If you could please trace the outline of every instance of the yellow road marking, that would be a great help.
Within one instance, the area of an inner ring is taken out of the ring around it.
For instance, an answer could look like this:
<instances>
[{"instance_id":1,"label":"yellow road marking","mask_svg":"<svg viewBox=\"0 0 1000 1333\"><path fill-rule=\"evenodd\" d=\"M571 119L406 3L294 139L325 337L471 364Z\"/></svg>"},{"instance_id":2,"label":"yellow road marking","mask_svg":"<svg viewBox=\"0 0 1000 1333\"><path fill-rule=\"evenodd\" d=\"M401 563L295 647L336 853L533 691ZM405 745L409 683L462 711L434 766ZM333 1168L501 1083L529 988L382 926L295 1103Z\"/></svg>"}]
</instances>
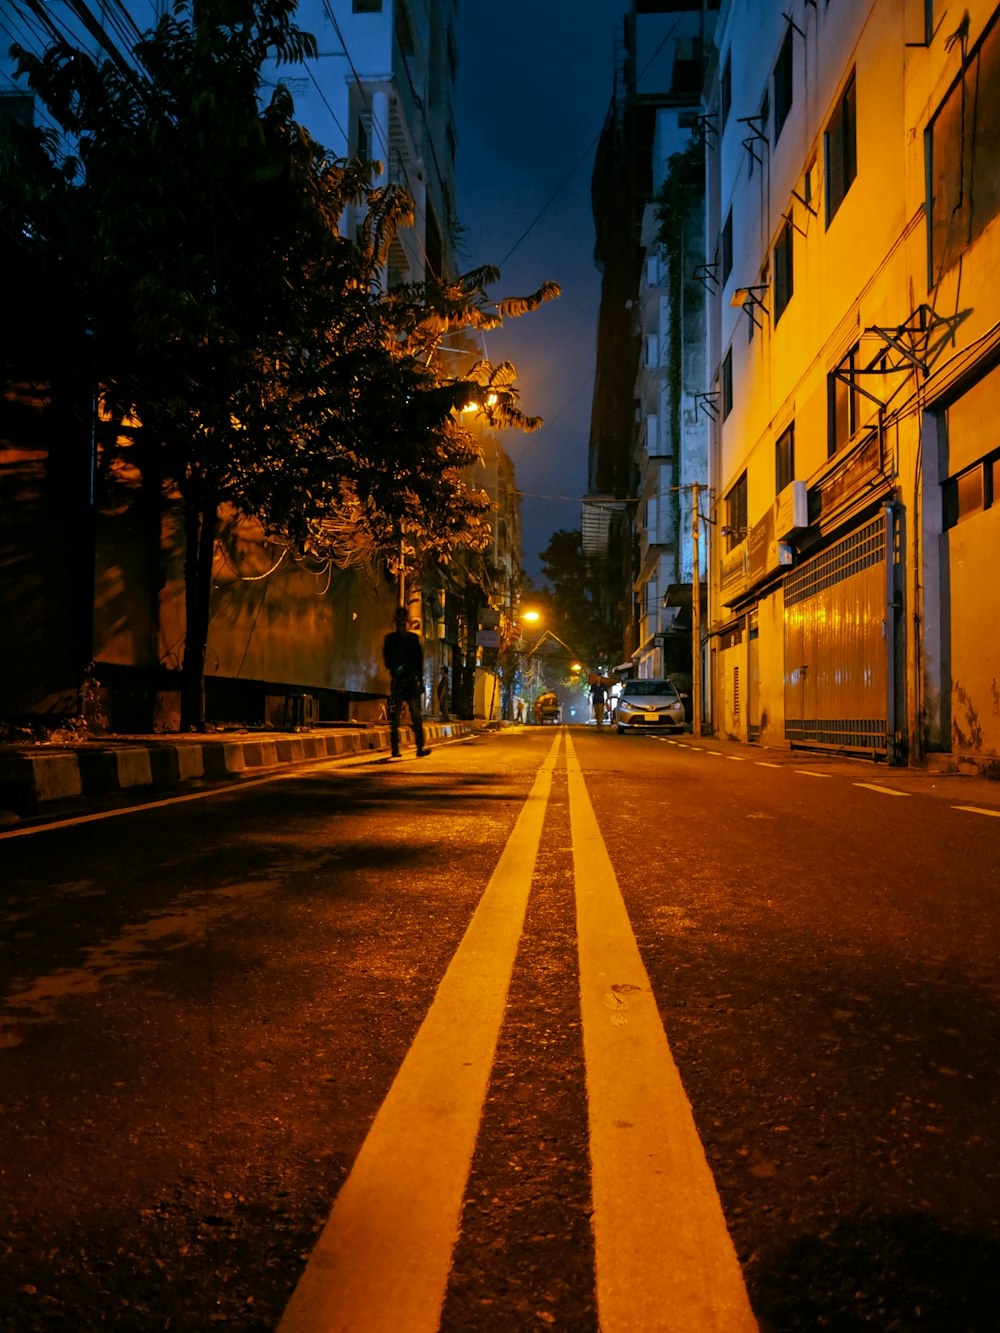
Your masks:
<instances>
[{"instance_id":1,"label":"yellow road marking","mask_svg":"<svg viewBox=\"0 0 1000 1333\"><path fill-rule=\"evenodd\" d=\"M793 770L797 773L807 776L818 778L826 778L830 776L829 774L820 773L810 770Z\"/></svg>"},{"instance_id":2,"label":"yellow road marking","mask_svg":"<svg viewBox=\"0 0 1000 1333\"><path fill-rule=\"evenodd\" d=\"M962 805L955 805L952 809L986 815L992 817L1000 818L1000 810Z\"/></svg>"},{"instance_id":3,"label":"yellow road marking","mask_svg":"<svg viewBox=\"0 0 1000 1333\"><path fill-rule=\"evenodd\" d=\"M588 1095L598 1311L602 1333L670 1328L671 1333L750 1333L757 1328L715 1186L669 1046L571 738L567 736L567 761L580 964L581 1009Z\"/></svg>"},{"instance_id":4,"label":"yellow road marking","mask_svg":"<svg viewBox=\"0 0 1000 1333\"><path fill-rule=\"evenodd\" d=\"M495 870L422 1025L375 1120L279 1325L279 1333L431 1333L438 1328L464 1193L523 922L557 755L563 732L555 738Z\"/></svg>"},{"instance_id":5,"label":"yellow road marking","mask_svg":"<svg viewBox=\"0 0 1000 1333\"><path fill-rule=\"evenodd\" d=\"M877 784L858 782L851 784L861 788L893 796L906 796L910 794L893 789Z\"/></svg>"}]
</instances>

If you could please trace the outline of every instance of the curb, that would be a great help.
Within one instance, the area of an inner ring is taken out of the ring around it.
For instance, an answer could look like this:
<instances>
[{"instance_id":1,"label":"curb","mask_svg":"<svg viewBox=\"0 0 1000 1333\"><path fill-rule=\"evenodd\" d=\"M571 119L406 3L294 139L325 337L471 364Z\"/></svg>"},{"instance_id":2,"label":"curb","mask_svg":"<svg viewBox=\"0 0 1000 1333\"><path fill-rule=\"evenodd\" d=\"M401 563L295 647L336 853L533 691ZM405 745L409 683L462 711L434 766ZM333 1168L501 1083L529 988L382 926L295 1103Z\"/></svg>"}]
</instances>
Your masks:
<instances>
[{"instance_id":1,"label":"curb","mask_svg":"<svg viewBox=\"0 0 1000 1333\"><path fill-rule=\"evenodd\" d=\"M242 777L319 760L361 756L390 750L389 726L260 735L230 734L223 738L187 737L112 738L105 741L86 741L77 746L10 747L0 751L0 823L12 823L94 804L107 798L130 797L166 792L188 784L236 781ZM428 744L475 734L476 728L469 722L440 723L424 721ZM403 745L414 745L412 728L401 727Z\"/></svg>"}]
</instances>

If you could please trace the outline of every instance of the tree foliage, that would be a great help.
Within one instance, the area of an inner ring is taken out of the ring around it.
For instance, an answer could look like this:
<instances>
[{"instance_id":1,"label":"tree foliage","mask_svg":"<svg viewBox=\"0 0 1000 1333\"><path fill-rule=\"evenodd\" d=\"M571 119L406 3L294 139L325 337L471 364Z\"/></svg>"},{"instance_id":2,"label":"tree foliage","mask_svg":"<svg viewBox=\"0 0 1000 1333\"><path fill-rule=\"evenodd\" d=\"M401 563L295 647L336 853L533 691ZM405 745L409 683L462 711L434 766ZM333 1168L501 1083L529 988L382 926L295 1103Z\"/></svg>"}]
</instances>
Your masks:
<instances>
[{"instance_id":1,"label":"tree foliage","mask_svg":"<svg viewBox=\"0 0 1000 1333\"><path fill-rule=\"evenodd\" d=\"M602 592L612 584L607 559L599 557L589 557L584 554L581 530L561 530L554 532L548 545L541 555L543 574L552 604L553 629L579 656L588 668L607 670L619 660L622 649L620 618L612 613Z\"/></svg>"},{"instance_id":2,"label":"tree foliage","mask_svg":"<svg viewBox=\"0 0 1000 1333\"><path fill-rule=\"evenodd\" d=\"M381 283L392 238L412 217L412 201L394 185L377 186L374 164L333 159L295 119L291 97L282 85L261 105L263 61L293 62L315 53L315 41L293 25L296 0L178 0L134 49L135 62L93 58L61 41L38 57L15 47L19 69L75 145L67 154L54 136L27 130L7 145L18 188L8 192L2 223L7 242L25 252L37 270L54 272L93 379L102 388L107 449L124 439L145 475L178 496L186 519L186 619L182 725L199 724L214 545L220 506L257 518L268 533L347 565L383 561L409 541L446 559L458 546L483 547L489 539L488 498L468 485L466 470L478 452L458 409L476 402L492 424L531 430L541 423L519 412L514 367L478 361L461 377L449 374L437 355L442 336L456 327L486 329L559 294L553 283L528 298L492 302L486 290L500 275L485 267L451 284L434 282L385 293ZM345 236L340 223L349 204L364 218L355 239Z\"/></svg>"}]
</instances>

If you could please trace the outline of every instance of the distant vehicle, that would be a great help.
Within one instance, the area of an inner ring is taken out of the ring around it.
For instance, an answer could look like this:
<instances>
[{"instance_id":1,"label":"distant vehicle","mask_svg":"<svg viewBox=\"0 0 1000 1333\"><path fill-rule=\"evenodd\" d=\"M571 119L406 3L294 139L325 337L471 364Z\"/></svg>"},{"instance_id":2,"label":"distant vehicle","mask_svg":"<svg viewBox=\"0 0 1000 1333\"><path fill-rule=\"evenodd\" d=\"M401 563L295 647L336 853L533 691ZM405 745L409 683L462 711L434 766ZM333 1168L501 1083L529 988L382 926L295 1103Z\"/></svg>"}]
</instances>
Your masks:
<instances>
[{"instance_id":1,"label":"distant vehicle","mask_svg":"<svg viewBox=\"0 0 1000 1333\"><path fill-rule=\"evenodd\" d=\"M542 695L536 700L533 710L534 721L539 724L552 723L559 723L561 715L561 707L556 693L547 693Z\"/></svg>"},{"instance_id":2,"label":"distant vehicle","mask_svg":"<svg viewBox=\"0 0 1000 1333\"><path fill-rule=\"evenodd\" d=\"M685 724L684 696L680 694L671 681L663 679L636 679L625 682L617 701L615 715L618 734L633 731L663 729L682 732Z\"/></svg>"}]
</instances>

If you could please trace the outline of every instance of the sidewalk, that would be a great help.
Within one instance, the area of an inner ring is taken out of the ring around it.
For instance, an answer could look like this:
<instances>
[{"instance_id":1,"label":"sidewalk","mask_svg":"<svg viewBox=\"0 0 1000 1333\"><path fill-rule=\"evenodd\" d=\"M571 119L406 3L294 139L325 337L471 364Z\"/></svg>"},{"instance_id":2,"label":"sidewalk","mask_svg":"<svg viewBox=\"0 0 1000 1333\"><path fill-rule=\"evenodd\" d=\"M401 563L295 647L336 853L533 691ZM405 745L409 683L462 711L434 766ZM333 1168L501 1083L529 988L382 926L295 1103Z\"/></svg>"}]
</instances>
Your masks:
<instances>
[{"instance_id":1,"label":"sidewalk","mask_svg":"<svg viewBox=\"0 0 1000 1333\"><path fill-rule=\"evenodd\" d=\"M187 735L117 736L60 743L21 743L0 745L0 827L10 828L20 823L147 800L151 795L227 782L317 760L356 757L375 757L391 748L388 724L369 727L338 725L289 732L237 731ZM472 722L457 721L443 723L425 719L425 736L428 746L474 733L481 728ZM412 729L401 727L404 758L414 744Z\"/></svg>"}]
</instances>

